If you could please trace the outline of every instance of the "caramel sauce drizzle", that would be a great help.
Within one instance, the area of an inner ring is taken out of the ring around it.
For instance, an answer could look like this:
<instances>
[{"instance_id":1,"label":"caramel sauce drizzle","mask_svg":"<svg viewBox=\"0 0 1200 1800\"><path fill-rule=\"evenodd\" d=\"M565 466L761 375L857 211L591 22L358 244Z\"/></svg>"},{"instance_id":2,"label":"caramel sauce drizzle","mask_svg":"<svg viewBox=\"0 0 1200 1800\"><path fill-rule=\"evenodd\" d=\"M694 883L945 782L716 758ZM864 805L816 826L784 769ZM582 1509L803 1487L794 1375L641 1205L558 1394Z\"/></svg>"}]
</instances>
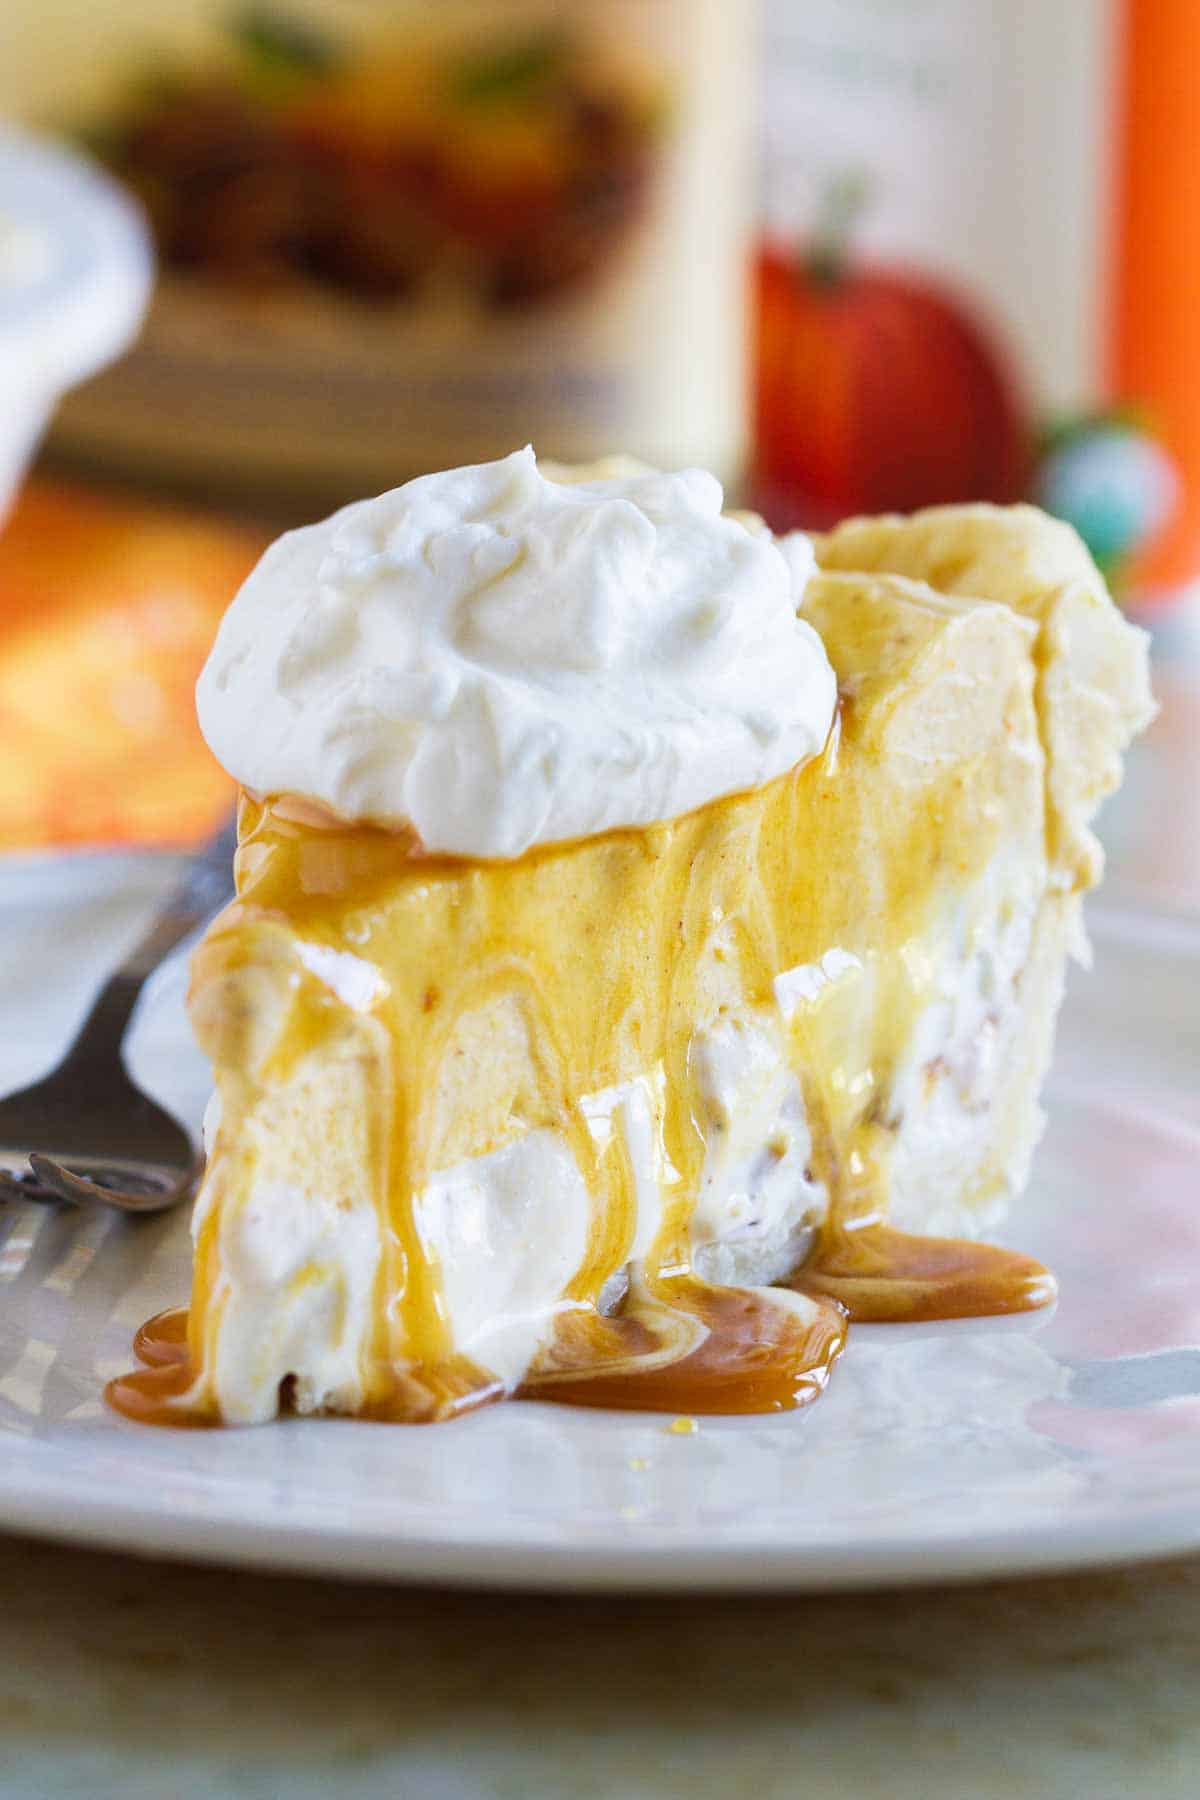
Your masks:
<instances>
[{"instance_id":1,"label":"caramel sauce drizzle","mask_svg":"<svg viewBox=\"0 0 1200 1800\"><path fill-rule=\"evenodd\" d=\"M1041 1308L1056 1299L1057 1285L1052 1274L1033 1258L994 1245L902 1233L880 1221L855 1231L824 1233L813 1256L793 1274L788 1285L801 1293L837 1301L850 1321L881 1323L913 1323L1018 1313Z\"/></svg>"},{"instance_id":2,"label":"caramel sauce drizzle","mask_svg":"<svg viewBox=\"0 0 1200 1800\"><path fill-rule=\"evenodd\" d=\"M764 1411L803 1405L822 1390L851 1320L923 1320L1037 1308L1053 1297L1053 1280L1031 1260L983 1245L907 1237L884 1223L895 1122L886 1120L890 1077L933 990L939 911L967 891L1002 844L1043 852L1041 759L1013 751L1037 740L1023 627L1003 609L978 609L970 648L987 674L960 718L906 693L906 671L937 654L946 610L893 599L885 584L820 577L805 603L843 680L845 700L824 755L771 783L659 826L539 849L513 863L479 864L426 854L411 833L343 823L302 802L243 797L235 902L211 928L193 963L191 1018L217 1073L224 1118L208 1173L188 1324L171 1314L144 1327L135 1348L148 1366L109 1385L109 1402L133 1418L181 1424L216 1420L214 1372L231 1289L223 1275L220 1223L241 1208L266 1157L272 1176L371 1199L382 1242L358 1415L408 1421L442 1418L501 1395L501 1383L453 1350L436 1258L422 1233L418 1199L432 1175L546 1126L565 1136L594 1202L588 1251L521 1392L576 1404L699 1412ZM704 1167L703 1099L690 1060L696 1028L744 1007L777 1017L772 983L779 972L818 963L837 946L860 972L811 996L780 1029L782 1049L802 1084L816 1168L831 1202L814 1254L788 1281L803 1299L708 1286L691 1270L689 1225ZM599 1288L628 1261L637 1208L619 1132L605 1145L593 1135L580 1098L645 1076L658 1070L665 1216L637 1284L610 1316L596 1310ZM344 955L375 980L369 997L349 1001L312 967L312 948ZM333 1107L306 1085L316 1065L344 1085ZM1000 1180L1003 1143L975 1179L980 1202Z\"/></svg>"},{"instance_id":3,"label":"caramel sauce drizzle","mask_svg":"<svg viewBox=\"0 0 1200 1800\"><path fill-rule=\"evenodd\" d=\"M133 1341L134 1354L144 1366L109 1381L104 1393L109 1405L126 1417L143 1424L166 1424L192 1429L217 1426L220 1422L215 1409L187 1403L195 1377L188 1349L189 1309L175 1308L154 1316L140 1327Z\"/></svg>"},{"instance_id":4,"label":"caramel sauce drizzle","mask_svg":"<svg viewBox=\"0 0 1200 1800\"><path fill-rule=\"evenodd\" d=\"M677 1321L685 1320L699 1328L696 1346L672 1357L670 1325L655 1330L655 1321L636 1307L607 1318L595 1313L567 1317L519 1390L525 1397L600 1408L712 1414L747 1414L794 1409L821 1394L846 1337L846 1315L840 1304L821 1298L809 1319L797 1315L759 1290L714 1287L686 1276L656 1284L654 1298Z\"/></svg>"}]
</instances>

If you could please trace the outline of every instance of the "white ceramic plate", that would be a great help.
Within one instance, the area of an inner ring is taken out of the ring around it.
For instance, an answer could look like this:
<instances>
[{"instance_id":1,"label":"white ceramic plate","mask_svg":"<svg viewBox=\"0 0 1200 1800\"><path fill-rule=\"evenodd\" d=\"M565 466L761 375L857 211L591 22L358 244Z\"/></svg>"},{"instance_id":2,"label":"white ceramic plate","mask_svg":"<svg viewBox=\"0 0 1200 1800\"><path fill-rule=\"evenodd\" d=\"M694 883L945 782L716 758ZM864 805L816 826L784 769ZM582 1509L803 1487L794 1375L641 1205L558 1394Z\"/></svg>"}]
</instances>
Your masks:
<instances>
[{"instance_id":1,"label":"white ceramic plate","mask_svg":"<svg viewBox=\"0 0 1200 1800\"><path fill-rule=\"evenodd\" d=\"M1056 1269L1063 1295L1053 1316L937 1327L858 1328L825 1398L808 1412L763 1419L703 1420L694 1436L673 1434L666 1419L511 1402L442 1427L386 1427L343 1421L294 1421L253 1431L202 1433L144 1429L109 1415L99 1398L103 1378L130 1365L130 1334L148 1314L187 1295L186 1221L74 1220L35 1208L0 1221L0 1524L72 1540L224 1561L366 1576L560 1588L821 1588L877 1585L1074 1567L1200 1547L1200 925L1145 914L1094 914L1098 973L1074 980L1050 1100L1050 1125L1028 1193L1006 1235ZM50 1058L82 1002L90 973L135 926L169 871L134 861L116 887L84 904L77 869L49 928L42 881L1 873L0 1087L14 1085ZM130 1058L147 1086L197 1120L208 1080L182 1020L183 963L160 977L136 1025Z\"/></svg>"}]
</instances>

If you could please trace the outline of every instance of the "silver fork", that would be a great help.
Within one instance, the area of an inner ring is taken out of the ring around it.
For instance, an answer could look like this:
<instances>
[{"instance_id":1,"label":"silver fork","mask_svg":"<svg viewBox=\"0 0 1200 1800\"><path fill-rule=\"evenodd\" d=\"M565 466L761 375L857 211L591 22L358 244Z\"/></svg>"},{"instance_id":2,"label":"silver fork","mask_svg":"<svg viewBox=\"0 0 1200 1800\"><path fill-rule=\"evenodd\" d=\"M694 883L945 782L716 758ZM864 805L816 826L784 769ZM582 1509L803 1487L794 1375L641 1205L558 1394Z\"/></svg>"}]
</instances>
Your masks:
<instances>
[{"instance_id":1,"label":"silver fork","mask_svg":"<svg viewBox=\"0 0 1200 1800\"><path fill-rule=\"evenodd\" d=\"M175 1118L135 1086L125 1071L120 1049L131 1014L146 981L171 950L231 897L236 825L233 818L192 861L183 879L124 962L105 982L68 1050L54 1070L41 1081L0 1100L0 1199L99 1202L130 1212L149 1213L169 1208L190 1195L199 1169L199 1157L187 1133Z\"/></svg>"}]
</instances>

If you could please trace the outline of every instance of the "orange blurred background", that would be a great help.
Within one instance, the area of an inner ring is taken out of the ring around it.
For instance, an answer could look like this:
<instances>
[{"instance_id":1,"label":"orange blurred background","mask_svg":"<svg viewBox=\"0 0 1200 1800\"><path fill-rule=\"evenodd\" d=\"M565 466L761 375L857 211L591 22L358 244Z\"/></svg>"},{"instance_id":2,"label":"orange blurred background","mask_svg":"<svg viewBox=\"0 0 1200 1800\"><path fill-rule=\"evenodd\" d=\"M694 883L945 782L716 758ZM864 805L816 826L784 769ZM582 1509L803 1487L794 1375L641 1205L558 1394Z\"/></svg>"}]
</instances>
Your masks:
<instances>
[{"instance_id":1,"label":"orange blurred background","mask_svg":"<svg viewBox=\"0 0 1200 1800\"><path fill-rule=\"evenodd\" d=\"M262 546L256 534L159 506L115 499L72 485L32 482L0 537L0 737L7 749L0 763L0 845L17 850L121 844L187 845L211 832L232 801L231 784L207 752L194 717L193 688L221 614Z\"/></svg>"}]
</instances>

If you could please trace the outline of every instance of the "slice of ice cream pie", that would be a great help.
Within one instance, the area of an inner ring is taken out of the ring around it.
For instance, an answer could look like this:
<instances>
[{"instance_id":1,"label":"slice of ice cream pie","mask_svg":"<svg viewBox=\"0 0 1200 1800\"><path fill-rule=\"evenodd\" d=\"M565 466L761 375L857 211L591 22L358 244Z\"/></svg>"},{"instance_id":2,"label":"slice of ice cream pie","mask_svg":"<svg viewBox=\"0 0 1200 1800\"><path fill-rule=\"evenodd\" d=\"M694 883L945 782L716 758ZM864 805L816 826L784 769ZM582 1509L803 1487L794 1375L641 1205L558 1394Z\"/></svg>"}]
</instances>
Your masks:
<instances>
[{"instance_id":1,"label":"slice of ice cream pie","mask_svg":"<svg viewBox=\"0 0 1200 1800\"><path fill-rule=\"evenodd\" d=\"M282 1407L403 1420L435 1419L501 1394L691 1413L789 1408L820 1392L852 1318L923 1318L1036 1307L1053 1295L1053 1280L1031 1260L978 1243L1027 1178L1067 958L1082 946L1081 897L1101 868L1089 821L1150 709L1144 638L1121 619L1075 535L1030 509L965 508L849 524L812 545L723 510L714 480L624 464L547 473L527 450L495 464L428 477L279 540L229 609L199 689L201 720L212 747L243 787L236 901L212 925L194 960L190 1011L217 1078L208 1165L195 1213L195 1280L187 1325L151 1327L141 1346L156 1367L113 1384L114 1403L142 1417L261 1422Z\"/></svg>"}]
</instances>

